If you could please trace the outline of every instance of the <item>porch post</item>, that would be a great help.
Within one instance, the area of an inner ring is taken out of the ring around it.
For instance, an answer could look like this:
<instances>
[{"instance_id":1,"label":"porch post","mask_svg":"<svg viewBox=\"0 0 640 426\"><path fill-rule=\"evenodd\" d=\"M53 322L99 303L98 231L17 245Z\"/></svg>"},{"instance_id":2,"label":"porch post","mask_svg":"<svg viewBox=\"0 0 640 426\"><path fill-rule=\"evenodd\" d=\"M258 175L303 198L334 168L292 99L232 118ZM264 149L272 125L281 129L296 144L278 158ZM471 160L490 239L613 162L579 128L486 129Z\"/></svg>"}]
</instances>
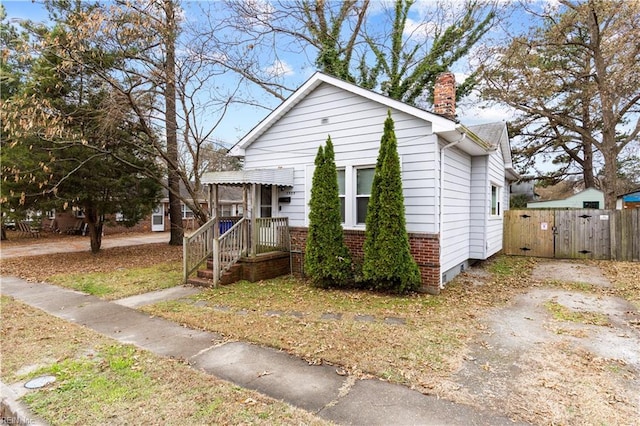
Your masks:
<instances>
[{"instance_id":1,"label":"porch post","mask_svg":"<svg viewBox=\"0 0 640 426\"><path fill-rule=\"evenodd\" d=\"M243 216L245 220L244 228L245 232L243 233L242 238L244 239L243 244L244 255L248 255L250 248L250 240L251 240L249 232L250 227L249 226L250 222L249 221L250 215L248 209L248 188L247 184L242 184L242 194L243 198L242 202L243 210Z\"/></svg>"},{"instance_id":2,"label":"porch post","mask_svg":"<svg viewBox=\"0 0 640 426\"><path fill-rule=\"evenodd\" d=\"M218 183L213 185L212 197L214 202L213 207L213 216L215 219L214 223L213 236L213 282L214 288L217 287L220 276L220 249L219 240L220 232L219 227L218 204Z\"/></svg>"},{"instance_id":3,"label":"porch post","mask_svg":"<svg viewBox=\"0 0 640 426\"><path fill-rule=\"evenodd\" d=\"M257 185L254 183L252 183L251 190L251 228L252 232L250 257L255 257L256 255L258 238L259 234L259 227L257 221L258 214Z\"/></svg>"},{"instance_id":4,"label":"porch post","mask_svg":"<svg viewBox=\"0 0 640 426\"><path fill-rule=\"evenodd\" d=\"M209 209L209 215L210 213L209 219L213 218L214 216L214 203L213 184L208 184L208 189L209 189L208 193L209 197L208 203Z\"/></svg>"}]
</instances>

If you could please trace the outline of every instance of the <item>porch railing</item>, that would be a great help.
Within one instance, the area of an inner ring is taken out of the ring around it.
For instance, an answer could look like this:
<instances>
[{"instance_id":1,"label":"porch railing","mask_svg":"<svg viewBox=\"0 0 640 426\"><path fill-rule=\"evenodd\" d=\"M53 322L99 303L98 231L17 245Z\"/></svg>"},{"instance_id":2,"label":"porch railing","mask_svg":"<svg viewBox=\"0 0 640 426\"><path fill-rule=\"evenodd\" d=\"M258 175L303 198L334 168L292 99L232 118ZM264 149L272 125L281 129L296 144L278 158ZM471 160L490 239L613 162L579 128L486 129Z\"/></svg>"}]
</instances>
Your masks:
<instances>
[{"instance_id":1,"label":"porch railing","mask_svg":"<svg viewBox=\"0 0 640 426\"><path fill-rule=\"evenodd\" d=\"M217 285L218 281L222 274L228 270L244 255L246 255L247 247L247 233L248 229L246 219L242 218L227 230L219 237L218 241L214 241L214 274L213 276L214 286Z\"/></svg>"},{"instance_id":2,"label":"porch railing","mask_svg":"<svg viewBox=\"0 0 640 426\"><path fill-rule=\"evenodd\" d=\"M290 237L288 223L288 218L257 218L253 221L235 217L222 217L211 219L189 236L185 236L183 242L183 279L186 283L189 277L209 256L213 256L213 282L216 286L222 274L226 271L243 256L278 251L290 252ZM218 238L216 238L215 226L218 226Z\"/></svg>"},{"instance_id":3,"label":"porch railing","mask_svg":"<svg viewBox=\"0 0 640 426\"><path fill-rule=\"evenodd\" d=\"M273 218L256 218L254 226L252 230L253 234L252 243L252 252L257 254L275 251L290 251L290 240L288 222L288 217L275 217Z\"/></svg>"},{"instance_id":4,"label":"porch railing","mask_svg":"<svg viewBox=\"0 0 640 426\"><path fill-rule=\"evenodd\" d=\"M186 284L190 274L194 272L203 261L213 253L214 230L217 222L216 218L212 218L192 234L183 238L183 280Z\"/></svg>"}]
</instances>

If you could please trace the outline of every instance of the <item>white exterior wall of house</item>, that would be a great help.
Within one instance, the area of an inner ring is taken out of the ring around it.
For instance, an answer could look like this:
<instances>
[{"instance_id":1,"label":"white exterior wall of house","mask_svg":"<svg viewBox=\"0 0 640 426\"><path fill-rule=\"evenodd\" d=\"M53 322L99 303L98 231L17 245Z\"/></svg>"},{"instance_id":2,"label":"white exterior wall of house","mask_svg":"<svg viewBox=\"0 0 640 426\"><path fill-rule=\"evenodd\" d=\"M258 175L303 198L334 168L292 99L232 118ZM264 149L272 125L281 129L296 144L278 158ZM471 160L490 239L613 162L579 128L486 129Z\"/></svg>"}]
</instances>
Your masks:
<instances>
[{"instance_id":1,"label":"white exterior wall of house","mask_svg":"<svg viewBox=\"0 0 640 426\"><path fill-rule=\"evenodd\" d=\"M284 115L245 150L245 169L294 167L294 187L281 190L279 196L292 197L289 203L281 204L274 215L287 216L291 226L308 226L308 204L316 154L319 146L324 144L330 134L334 147L337 168L348 168L352 171L361 166L375 166L388 108L382 105L327 84L322 84ZM392 110L402 170L407 226L408 232L437 232L438 222L436 200L437 180L436 159L438 154L435 150L437 137L432 133L429 123L400 111ZM354 210L355 181L347 173L346 192L347 215ZM348 219L347 228L364 229L364 225L356 225L353 219Z\"/></svg>"},{"instance_id":2,"label":"white exterior wall of house","mask_svg":"<svg viewBox=\"0 0 640 426\"><path fill-rule=\"evenodd\" d=\"M499 146L498 149L488 157L488 182L487 186L488 196L488 205L485 211L487 215L486 238L486 242L485 255L482 259L486 258L496 253L502 249L503 239L503 225L504 211L508 209L508 186L506 182L505 172L503 158L503 154ZM500 201L500 208L497 215L491 215L491 185L497 185L500 189L499 199Z\"/></svg>"},{"instance_id":3,"label":"white exterior wall of house","mask_svg":"<svg viewBox=\"0 0 640 426\"><path fill-rule=\"evenodd\" d=\"M472 158L471 191L471 209L470 251L469 256L473 259L484 259L486 251L487 232L486 228L490 206L490 189L487 184L488 180L488 156L478 156Z\"/></svg>"},{"instance_id":4,"label":"white exterior wall of house","mask_svg":"<svg viewBox=\"0 0 640 426\"><path fill-rule=\"evenodd\" d=\"M444 151L444 157L443 202L443 220L441 234L441 271L447 271L466 261L470 258L471 212L471 192L472 158L454 146Z\"/></svg>"}]
</instances>

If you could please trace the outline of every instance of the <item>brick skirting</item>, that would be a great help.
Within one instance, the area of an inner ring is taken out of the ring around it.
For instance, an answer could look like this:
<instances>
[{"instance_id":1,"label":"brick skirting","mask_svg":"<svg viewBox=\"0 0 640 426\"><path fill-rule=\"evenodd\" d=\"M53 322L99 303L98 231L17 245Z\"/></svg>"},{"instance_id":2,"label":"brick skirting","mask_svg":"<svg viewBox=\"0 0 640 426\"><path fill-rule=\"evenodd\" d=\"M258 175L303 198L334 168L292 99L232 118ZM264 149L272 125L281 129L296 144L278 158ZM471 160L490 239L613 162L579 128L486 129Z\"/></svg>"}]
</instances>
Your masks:
<instances>
[{"instance_id":1,"label":"brick skirting","mask_svg":"<svg viewBox=\"0 0 640 426\"><path fill-rule=\"evenodd\" d=\"M440 269L439 258L439 237L437 234L415 233L409 233L410 250L412 255L419 267L422 279L422 283L426 291L433 294L439 294L439 288ZM290 227L292 258L292 268L294 273L300 274L304 274L304 251L305 251L308 228L304 227ZM344 230L344 234L345 242L351 253L352 257L355 262L362 262L364 254L363 249L365 234L364 230Z\"/></svg>"},{"instance_id":2,"label":"brick skirting","mask_svg":"<svg viewBox=\"0 0 640 426\"><path fill-rule=\"evenodd\" d=\"M290 254L282 252L271 252L258 255L254 257L245 257L241 258L240 263L242 267L242 278L251 282L256 282L262 280L274 278L280 276L291 274L290 258Z\"/></svg>"}]
</instances>

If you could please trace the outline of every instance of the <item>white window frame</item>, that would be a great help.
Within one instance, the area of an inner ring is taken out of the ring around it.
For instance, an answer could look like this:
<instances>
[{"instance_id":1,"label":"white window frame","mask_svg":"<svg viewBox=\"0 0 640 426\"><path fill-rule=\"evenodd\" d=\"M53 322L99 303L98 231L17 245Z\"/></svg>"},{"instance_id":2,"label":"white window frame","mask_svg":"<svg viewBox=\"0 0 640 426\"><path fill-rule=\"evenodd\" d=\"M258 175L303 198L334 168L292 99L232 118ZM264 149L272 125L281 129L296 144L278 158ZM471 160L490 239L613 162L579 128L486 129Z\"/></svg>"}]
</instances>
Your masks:
<instances>
[{"instance_id":1,"label":"white window frame","mask_svg":"<svg viewBox=\"0 0 640 426\"><path fill-rule=\"evenodd\" d=\"M342 224L345 229L357 229L361 230L365 228L365 223L357 223L357 205L356 201L357 195L357 170L369 168L375 169L377 158L363 158L356 161L335 162L337 170L345 170L345 192L344 196L345 202L345 222Z\"/></svg>"},{"instance_id":2,"label":"white window frame","mask_svg":"<svg viewBox=\"0 0 640 426\"><path fill-rule=\"evenodd\" d=\"M358 166L353 168L353 182L354 186L353 197L354 202L353 213L353 223L357 226L365 226L365 222L358 222L357 213L358 199L365 198L370 200L371 196L371 188L368 194L358 194L357 189L357 171L365 169L373 169L375 174L375 165L372 166Z\"/></svg>"},{"instance_id":3,"label":"white window frame","mask_svg":"<svg viewBox=\"0 0 640 426\"><path fill-rule=\"evenodd\" d=\"M192 218L195 216L193 212L186 204L182 203L181 204L182 219L187 219ZM190 212L190 216L189 214Z\"/></svg>"},{"instance_id":4,"label":"white window frame","mask_svg":"<svg viewBox=\"0 0 640 426\"><path fill-rule=\"evenodd\" d=\"M340 172L344 172L345 176L344 183L344 190L342 194L340 191L340 185L338 185L339 197L340 199L345 201L341 203L341 207L343 203L345 207L344 213L344 217L341 217L341 222L344 225L346 222L347 214L346 201L347 183L346 176L346 172L345 168L342 168L338 167L337 169L338 175ZM342 216L342 210L341 212L341 216Z\"/></svg>"},{"instance_id":5,"label":"white window frame","mask_svg":"<svg viewBox=\"0 0 640 426\"><path fill-rule=\"evenodd\" d=\"M491 218L497 218L502 217L503 211L502 198L502 186L495 183L496 182L490 182L490 209L489 213ZM494 189L495 191L495 199L494 196Z\"/></svg>"}]
</instances>

